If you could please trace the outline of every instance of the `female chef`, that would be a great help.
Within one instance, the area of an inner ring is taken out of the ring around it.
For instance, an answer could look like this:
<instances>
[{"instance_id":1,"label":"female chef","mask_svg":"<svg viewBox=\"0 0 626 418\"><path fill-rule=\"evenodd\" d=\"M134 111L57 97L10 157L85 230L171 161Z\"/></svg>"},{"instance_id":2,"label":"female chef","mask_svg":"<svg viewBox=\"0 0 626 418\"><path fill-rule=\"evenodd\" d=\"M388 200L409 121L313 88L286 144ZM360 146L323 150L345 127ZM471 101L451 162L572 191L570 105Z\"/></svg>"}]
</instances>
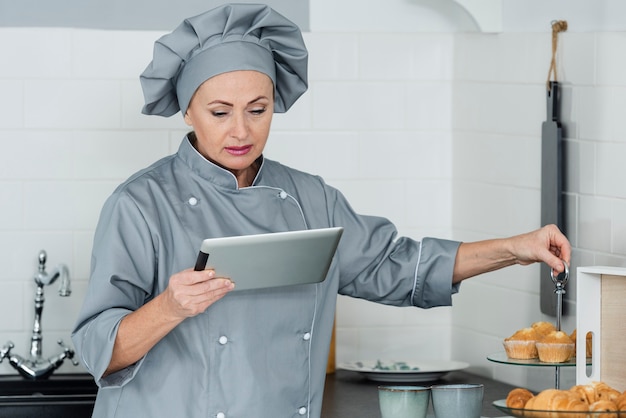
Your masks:
<instances>
[{"instance_id":1,"label":"female chef","mask_svg":"<svg viewBox=\"0 0 626 418\"><path fill-rule=\"evenodd\" d=\"M570 258L570 244L554 225L511 238L465 243L428 237L419 242L398 235L388 219L356 214L342 194L319 178L263 157L273 113L286 111L307 88L307 51L298 27L266 5L229 4L188 19L155 43L153 60L140 77L146 101L143 113L168 117L179 112L192 130L181 142L178 152L133 175L116 189L103 208L94 239L91 276L85 301L72 337L81 359L99 386L93 417L203 417L320 417L327 356L338 293L396 306L432 307L449 305L460 281L482 273L515 264L545 262L558 272ZM327 279L319 284L230 293L236 285L211 270L192 270L200 243L204 238L331 227L345 228Z\"/></svg>"}]
</instances>

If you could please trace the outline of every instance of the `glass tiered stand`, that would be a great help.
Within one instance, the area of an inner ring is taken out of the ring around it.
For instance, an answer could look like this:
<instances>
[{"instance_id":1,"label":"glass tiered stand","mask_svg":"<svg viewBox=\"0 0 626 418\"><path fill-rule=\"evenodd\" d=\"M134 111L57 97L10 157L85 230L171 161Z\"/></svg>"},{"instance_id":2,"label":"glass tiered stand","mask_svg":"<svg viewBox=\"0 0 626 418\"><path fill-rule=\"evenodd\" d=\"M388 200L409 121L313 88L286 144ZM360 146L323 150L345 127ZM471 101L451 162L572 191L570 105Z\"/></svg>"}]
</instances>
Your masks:
<instances>
[{"instance_id":1,"label":"glass tiered stand","mask_svg":"<svg viewBox=\"0 0 626 418\"><path fill-rule=\"evenodd\" d=\"M507 358L506 352L499 352L487 356L487 359L493 362L509 365L543 367L554 367L555 373L555 388L560 390L560 369L563 367L569 367L576 366L576 362L575 358L562 363L552 363L542 362L537 359L524 360ZM556 416L566 418L570 417L572 418L581 416L580 412L550 411L529 410L511 408L507 407L505 400L499 400L494 402L494 406L500 410L516 417L524 417L551 418ZM555 286L555 292L557 297L556 314L556 326L557 330L561 331L561 320L563 308L563 296L565 293L565 286L569 277L569 267L564 261L565 270L563 274L555 276L551 271L551 278ZM592 412L584 415L590 418L608 417L617 418L620 413ZM586 364L591 365L591 359L587 358Z\"/></svg>"},{"instance_id":2,"label":"glass tiered stand","mask_svg":"<svg viewBox=\"0 0 626 418\"><path fill-rule=\"evenodd\" d=\"M559 363L552 363L542 362L537 359L533 359L525 360L508 358L505 352L498 352L487 356L487 359L493 362L509 365L543 367L554 367L555 371L555 388L560 390L560 367L576 367L576 362L575 357L565 362ZM556 329L560 331L561 327L563 296L566 292L565 287L569 277L569 266L564 261L565 273L555 276L551 270L551 278L555 286L555 293L557 297L556 314Z\"/></svg>"}]
</instances>

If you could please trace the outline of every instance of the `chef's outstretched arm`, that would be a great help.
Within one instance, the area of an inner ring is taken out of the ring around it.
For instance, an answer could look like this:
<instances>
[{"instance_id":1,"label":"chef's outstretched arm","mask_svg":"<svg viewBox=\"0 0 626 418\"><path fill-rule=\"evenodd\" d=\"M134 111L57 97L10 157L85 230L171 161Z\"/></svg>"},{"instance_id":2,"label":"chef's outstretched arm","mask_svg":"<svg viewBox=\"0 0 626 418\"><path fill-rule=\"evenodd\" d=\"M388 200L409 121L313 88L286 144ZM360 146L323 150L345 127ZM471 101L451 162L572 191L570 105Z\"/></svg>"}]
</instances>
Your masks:
<instances>
[{"instance_id":1,"label":"chef's outstretched arm","mask_svg":"<svg viewBox=\"0 0 626 418\"><path fill-rule=\"evenodd\" d=\"M453 277L453 284L468 278L515 264L525 265L537 262L543 262L550 266L556 273L564 272L563 260L569 265L571 257L571 246L569 242L556 225L547 225L540 229L527 233L507 238L487 240L461 244L458 250L455 262Z\"/></svg>"},{"instance_id":2,"label":"chef's outstretched arm","mask_svg":"<svg viewBox=\"0 0 626 418\"><path fill-rule=\"evenodd\" d=\"M166 335L186 318L195 316L205 311L208 307L234 288L234 284L228 279L222 278L216 278L214 270L195 271L188 269L173 275L165 291L135 311L122 318L116 337L111 360L104 376L129 366L137 362Z\"/></svg>"}]
</instances>

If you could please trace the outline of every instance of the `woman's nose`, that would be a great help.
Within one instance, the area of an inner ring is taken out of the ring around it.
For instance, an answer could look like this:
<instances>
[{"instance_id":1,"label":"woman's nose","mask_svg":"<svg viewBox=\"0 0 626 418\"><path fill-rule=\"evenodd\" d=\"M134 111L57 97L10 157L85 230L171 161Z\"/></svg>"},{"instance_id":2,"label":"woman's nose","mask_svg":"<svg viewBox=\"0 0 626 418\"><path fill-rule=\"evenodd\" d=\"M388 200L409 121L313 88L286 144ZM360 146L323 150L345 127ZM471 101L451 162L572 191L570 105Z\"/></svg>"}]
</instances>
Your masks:
<instances>
[{"instance_id":1,"label":"woman's nose","mask_svg":"<svg viewBox=\"0 0 626 418\"><path fill-rule=\"evenodd\" d=\"M248 130L247 122L244 116L239 114L235 114L233 118L231 119L232 123L231 128L231 136L238 138L246 138Z\"/></svg>"}]
</instances>

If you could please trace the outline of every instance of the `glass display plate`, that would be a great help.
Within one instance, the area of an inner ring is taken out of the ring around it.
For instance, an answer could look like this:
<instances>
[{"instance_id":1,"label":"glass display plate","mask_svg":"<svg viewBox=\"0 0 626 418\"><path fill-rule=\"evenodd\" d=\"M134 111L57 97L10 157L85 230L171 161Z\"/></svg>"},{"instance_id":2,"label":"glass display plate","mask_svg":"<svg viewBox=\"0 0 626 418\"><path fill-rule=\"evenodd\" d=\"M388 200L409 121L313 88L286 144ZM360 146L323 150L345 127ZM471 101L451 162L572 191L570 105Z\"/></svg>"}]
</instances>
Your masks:
<instances>
[{"instance_id":1,"label":"glass display plate","mask_svg":"<svg viewBox=\"0 0 626 418\"><path fill-rule=\"evenodd\" d=\"M576 358L574 357L566 362L558 363L554 363L542 362L537 359L515 359L509 358L505 352L498 352L487 355L487 359L494 362L511 365L538 366L536 367L567 367L576 366ZM586 365L591 365L591 359L589 356L586 360Z\"/></svg>"},{"instance_id":2,"label":"glass display plate","mask_svg":"<svg viewBox=\"0 0 626 418\"><path fill-rule=\"evenodd\" d=\"M361 361L339 364L338 368L346 370L358 372L369 380L381 382L427 382L436 380L448 373L454 371L461 370L468 367L468 363L457 361L435 361L413 362L404 362L384 361L379 360L375 361ZM402 364L402 368L396 366Z\"/></svg>"},{"instance_id":3,"label":"glass display plate","mask_svg":"<svg viewBox=\"0 0 626 418\"><path fill-rule=\"evenodd\" d=\"M513 417L526 418L619 418L621 413L623 417L626 411L602 412L604 411L592 412L568 411L550 411L534 410L515 408L510 408L506 406L506 399L493 401L493 406Z\"/></svg>"}]
</instances>

